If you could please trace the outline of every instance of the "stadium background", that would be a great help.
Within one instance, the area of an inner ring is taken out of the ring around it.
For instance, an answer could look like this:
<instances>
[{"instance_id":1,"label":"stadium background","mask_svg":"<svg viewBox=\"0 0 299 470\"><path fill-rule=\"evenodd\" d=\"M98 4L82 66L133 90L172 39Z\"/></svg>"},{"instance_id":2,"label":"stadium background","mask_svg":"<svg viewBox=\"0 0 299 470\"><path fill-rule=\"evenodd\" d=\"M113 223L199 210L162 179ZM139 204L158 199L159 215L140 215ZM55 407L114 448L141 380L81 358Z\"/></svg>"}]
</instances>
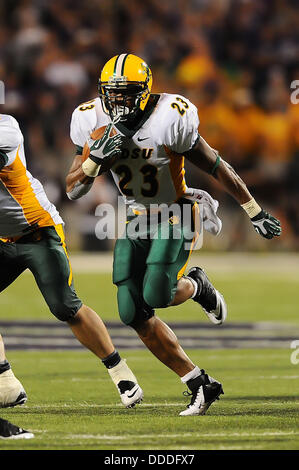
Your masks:
<instances>
[{"instance_id":1,"label":"stadium background","mask_svg":"<svg viewBox=\"0 0 299 470\"><path fill-rule=\"evenodd\" d=\"M94 228L97 220L94 215L96 206L102 202L116 203L117 191L108 176L98 180L89 195L77 202L70 202L65 195L64 179L74 156L74 147L69 137L69 128L72 111L80 103L97 96L97 80L103 64L114 55L127 51L143 57L152 69L154 82L152 90L183 94L197 105L201 122L199 130L202 136L230 162L244 179L256 199L267 209L281 219L284 231L281 238L270 243L256 236L248 219L233 200L209 177L194 169L189 174L187 165L187 183L208 190L221 203L220 212L224 225L221 239L205 238L204 250L254 250L295 251L299 245L299 106L291 103L291 82L299 77L298 54L298 27L299 13L296 0L148 0L141 2L137 0L90 0L86 2L75 0L11 0L0 4L0 77L6 87L6 102L1 112L13 114L19 121L25 137L27 161L30 171L41 180L51 201L55 203L65 219L69 248L73 250L109 250L112 245L95 239Z\"/></svg>"}]
</instances>

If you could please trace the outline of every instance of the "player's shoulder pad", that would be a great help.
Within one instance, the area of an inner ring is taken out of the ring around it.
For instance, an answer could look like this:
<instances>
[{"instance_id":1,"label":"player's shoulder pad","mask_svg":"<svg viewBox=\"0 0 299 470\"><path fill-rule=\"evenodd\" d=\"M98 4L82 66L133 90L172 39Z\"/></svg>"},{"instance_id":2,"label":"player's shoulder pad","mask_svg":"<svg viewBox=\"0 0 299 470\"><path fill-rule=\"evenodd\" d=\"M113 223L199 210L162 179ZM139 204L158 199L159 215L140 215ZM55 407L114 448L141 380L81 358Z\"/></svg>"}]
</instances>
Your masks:
<instances>
[{"instance_id":1,"label":"player's shoulder pad","mask_svg":"<svg viewBox=\"0 0 299 470\"><path fill-rule=\"evenodd\" d=\"M96 103L96 99L85 103L81 103L73 112L71 120L70 132L70 136L74 144L83 147L90 134L96 127L97 122Z\"/></svg>"},{"instance_id":2,"label":"player's shoulder pad","mask_svg":"<svg viewBox=\"0 0 299 470\"><path fill-rule=\"evenodd\" d=\"M164 144L178 151L184 151L188 149L190 144L196 138L199 124L198 112L196 106L187 98L179 94L173 94L163 93L158 103L157 112L159 129L159 132Z\"/></svg>"},{"instance_id":3,"label":"player's shoulder pad","mask_svg":"<svg viewBox=\"0 0 299 470\"><path fill-rule=\"evenodd\" d=\"M175 94L163 93L158 103L158 112L166 118L166 125L172 124L173 125L180 125L196 115L198 120L198 112L196 106L187 98L179 94Z\"/></svg>"},{"instance_id":4,"label":"player's shoulder pad","mask_svg":"<svg viewBox=\"0 0 299 470\"><path fill-rule=\"evenodd\" d=\"M8 152L18 147L23 141L23 136L17 121L13 116L5 114L0 114L0 148L4 151Z\"/></svg>"}]
</instances>

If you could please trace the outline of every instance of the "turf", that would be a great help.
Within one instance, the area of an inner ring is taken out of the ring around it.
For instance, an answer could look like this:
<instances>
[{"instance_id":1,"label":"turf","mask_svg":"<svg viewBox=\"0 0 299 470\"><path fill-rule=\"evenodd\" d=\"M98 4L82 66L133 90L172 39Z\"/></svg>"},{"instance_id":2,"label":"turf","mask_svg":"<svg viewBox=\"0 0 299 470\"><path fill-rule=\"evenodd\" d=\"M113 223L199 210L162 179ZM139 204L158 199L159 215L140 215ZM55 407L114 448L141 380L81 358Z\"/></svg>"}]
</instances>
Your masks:
<instances>
[{"instance_id":1,"label":"turf","mask_svg":"<svg viewBox=\"0 0 299 470\"><path fill-rule=\"evenodd\" d=\"M229 307L229 321L262 321L295 322L299 325L298 308L299 299L298 280L295 276L282 278L267 276L257 273L237 273L231 274L224 273L212 276L211 279L219 291L223 292ZM48 320L52 318L31 274L26 272L2 293L0 297L1 320L32 319ZM111 274L93 273L76 273L75 278L75 285L77 293L85 303L97 311L104 320L119 321L116 300L116 289L111 280ZM182 305L169 309L160 310L159 314L167 321L198 321L199 317L197 304L190 301ZM201 320L206 319L202 315Z\"/></svg>"},{"instance_id":2,"label":"turf","mask_svg":"<svg viewBox=\"0 0 299 470\"><path fill-rule=\"evenodd\" d=\"M85 350L60 352L54 351L7 351L15 373L22 381L28 393L29 399L26 406L1 410L1 416L35 433L35 439L24 441L0 441L0 449L68 450L119 450L123 449L204 450L289 450L299 449L299 365L290 363L291 349L265 349L243 349L187 350L193 361L223 383L225 395L209 409L205 417L178 417L179 412L184 409L189 400L181 395L184 389L178 378L145 350L120 351L135 372L145 392L144 404L128 411L122 407L117 392L104 368L92 354ZM229 322L285 322L294 326L294 338L299 340L298 295L298 280L292 275L281 276L243 271L215 273L211 278L219 290L224 293L229 306ZM25 273L0 296L1 320L35 319L55 322L38 291L31 274ZM116 306L116 291L111 282L111 274L93 273L76 273L75 280L77 291L83 301L95 309L104 320L119 321ZM159 315L166 321L199 321L198 306L190 301L182 306L158 311ZM200 321L207 321L202 314Z\"/></svg>"},{"instance_id":3,"label":"turf","mask_svg":"<svg viewBox=\"0 0 299 470\"><path fill-rule=\"evenodd\" d=\"M215 450L290 450L299 449L299 400L298 396L299 380L298 369L289 361L289 351L273 350L220 350L214 351L189 351L192 358L197 364L202 364L223 383L225 395L210 408L205 417L179 417L178 413L183 409L188 401L182 394L184 387L177 379L146 351L131 351L124 354L138 376L145 393L144 403L133 410L127 410L120 405L117 392L113 387L107 373L88 352L11 352L10 357L15 373L21 378L29 394L29 400L25 406L12 409L1 410L1 416L23 426L35 433L35 439L24 441L0 441L0 449L83 450L120 449Z\"/></svg>"}]
</instances>

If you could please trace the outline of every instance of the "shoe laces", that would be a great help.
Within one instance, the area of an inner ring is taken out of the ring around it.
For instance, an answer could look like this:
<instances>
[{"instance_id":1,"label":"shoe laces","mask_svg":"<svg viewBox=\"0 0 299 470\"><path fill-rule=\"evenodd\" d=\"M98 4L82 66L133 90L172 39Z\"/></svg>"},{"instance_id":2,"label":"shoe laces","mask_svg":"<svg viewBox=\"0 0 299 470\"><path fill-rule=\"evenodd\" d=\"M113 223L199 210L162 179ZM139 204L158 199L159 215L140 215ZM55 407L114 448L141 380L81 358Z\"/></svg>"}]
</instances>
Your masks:
<instances>
[{"instance_id":1,"label":"shoe laces","mask_svg":"<svg viewBox=\"0 0 299 470\"><path fill-rule=\"evenodd\" d=\"M192 396L190 403L187 406L187 408L191 407L194 403L197 397L198 390L199 389L195 390L192 392L188 392L190 391L186 390L183 392L183 396L189 397L187 396Z\"/></svg>"},{"instance_id":2,"label":"shoe laces","mask_svg":"<svg viewBox=\"0 0 299 470\"><path fill-rule=\"evenodd\" d=\"M189 405L187 405L188 408L192 406L195 402L197 398L198 394L199 391L201 387L209 383L210 383L210 379L208 375L206 374L204 369L201 369L201 374L195 378L189 381L193 383L187 386L192 390L190 392L188 389L183 392L183 395L189 397L191 396L191 400Z\"/></svg>"}]
</instances>

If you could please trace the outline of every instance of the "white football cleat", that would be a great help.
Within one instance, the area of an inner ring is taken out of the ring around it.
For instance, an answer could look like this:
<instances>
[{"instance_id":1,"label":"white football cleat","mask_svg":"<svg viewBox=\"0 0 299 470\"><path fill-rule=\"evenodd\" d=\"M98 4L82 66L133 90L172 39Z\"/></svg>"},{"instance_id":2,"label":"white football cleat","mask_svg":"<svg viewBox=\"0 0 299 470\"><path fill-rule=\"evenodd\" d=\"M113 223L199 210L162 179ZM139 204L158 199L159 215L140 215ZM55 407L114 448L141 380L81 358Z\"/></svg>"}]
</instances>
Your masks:
<instances>
[{"instance_id":1,"label":"white football cleat","mask_svg":"<svg viewBox=\"0 0 299 470\"><path fill-rule=\"evenodd\" d=\"M219 395L224 394L222 384L206 374L204 370L201 370L201 375L195 378L188 381L187 384L191 391L191 393L187 392L183 394L192 396L191 401L186 410L183 411L178 415L183 416L195 416L204 415L210 406L215 400L219 400Z\"/></svg>"},{"instance_id":2,"label":"white football cleat","mask_svg":"<svg viewBox=\"0 0 299 470\"><path fill-rule=\"evenodd\" d=\"M19 405L23 405L27 400L27 396L25 391L21 383L14 375L11 369L10 369L0 374L0 408L13 407Z\"/></svg>"},{"instance_id":3,"label":"white football cleat","mask_svg":"<svg viewBox=\"0 0 299 470\"><path fill-rule=\"evenodd\" d=\"M227 307L223 297L215 288L209 280L206 274L201 268L197 267L192 267L188 273L187 278L190 278L198 284L200 288L198 294L192 299L196 302L199 303L206 314L212 323L219 325L223 323L227 316Z\"/></svg>"},{"instance_id":4,"label":"white football cleat","mask_svg":"<svg viewBox=\"0 0 299 470\"><path fill-rule=\"evenodd\" d=\"M137 380L130 368L127 366L126 361L122 359L116 366L108 370L109 374L117 388L121 398L122 403L128 408L131 408L140 403L143 399L143 392L140 386L138 385Z\"/></svg>"},{"instance_id":5,"label":"white football cleat","mask_svg":"<svg viewBox=\"0 0 299 470\"><path fill-rule=\"evenodd\" d=\"M117 386L117 387L119 391L122 403L127 407L125 408L131 408L135 406L136 404L140 404L142 402L143 398L143 392L138 383L133 382L129 381L120 381Z\"/></svg>"}]
</instances>

